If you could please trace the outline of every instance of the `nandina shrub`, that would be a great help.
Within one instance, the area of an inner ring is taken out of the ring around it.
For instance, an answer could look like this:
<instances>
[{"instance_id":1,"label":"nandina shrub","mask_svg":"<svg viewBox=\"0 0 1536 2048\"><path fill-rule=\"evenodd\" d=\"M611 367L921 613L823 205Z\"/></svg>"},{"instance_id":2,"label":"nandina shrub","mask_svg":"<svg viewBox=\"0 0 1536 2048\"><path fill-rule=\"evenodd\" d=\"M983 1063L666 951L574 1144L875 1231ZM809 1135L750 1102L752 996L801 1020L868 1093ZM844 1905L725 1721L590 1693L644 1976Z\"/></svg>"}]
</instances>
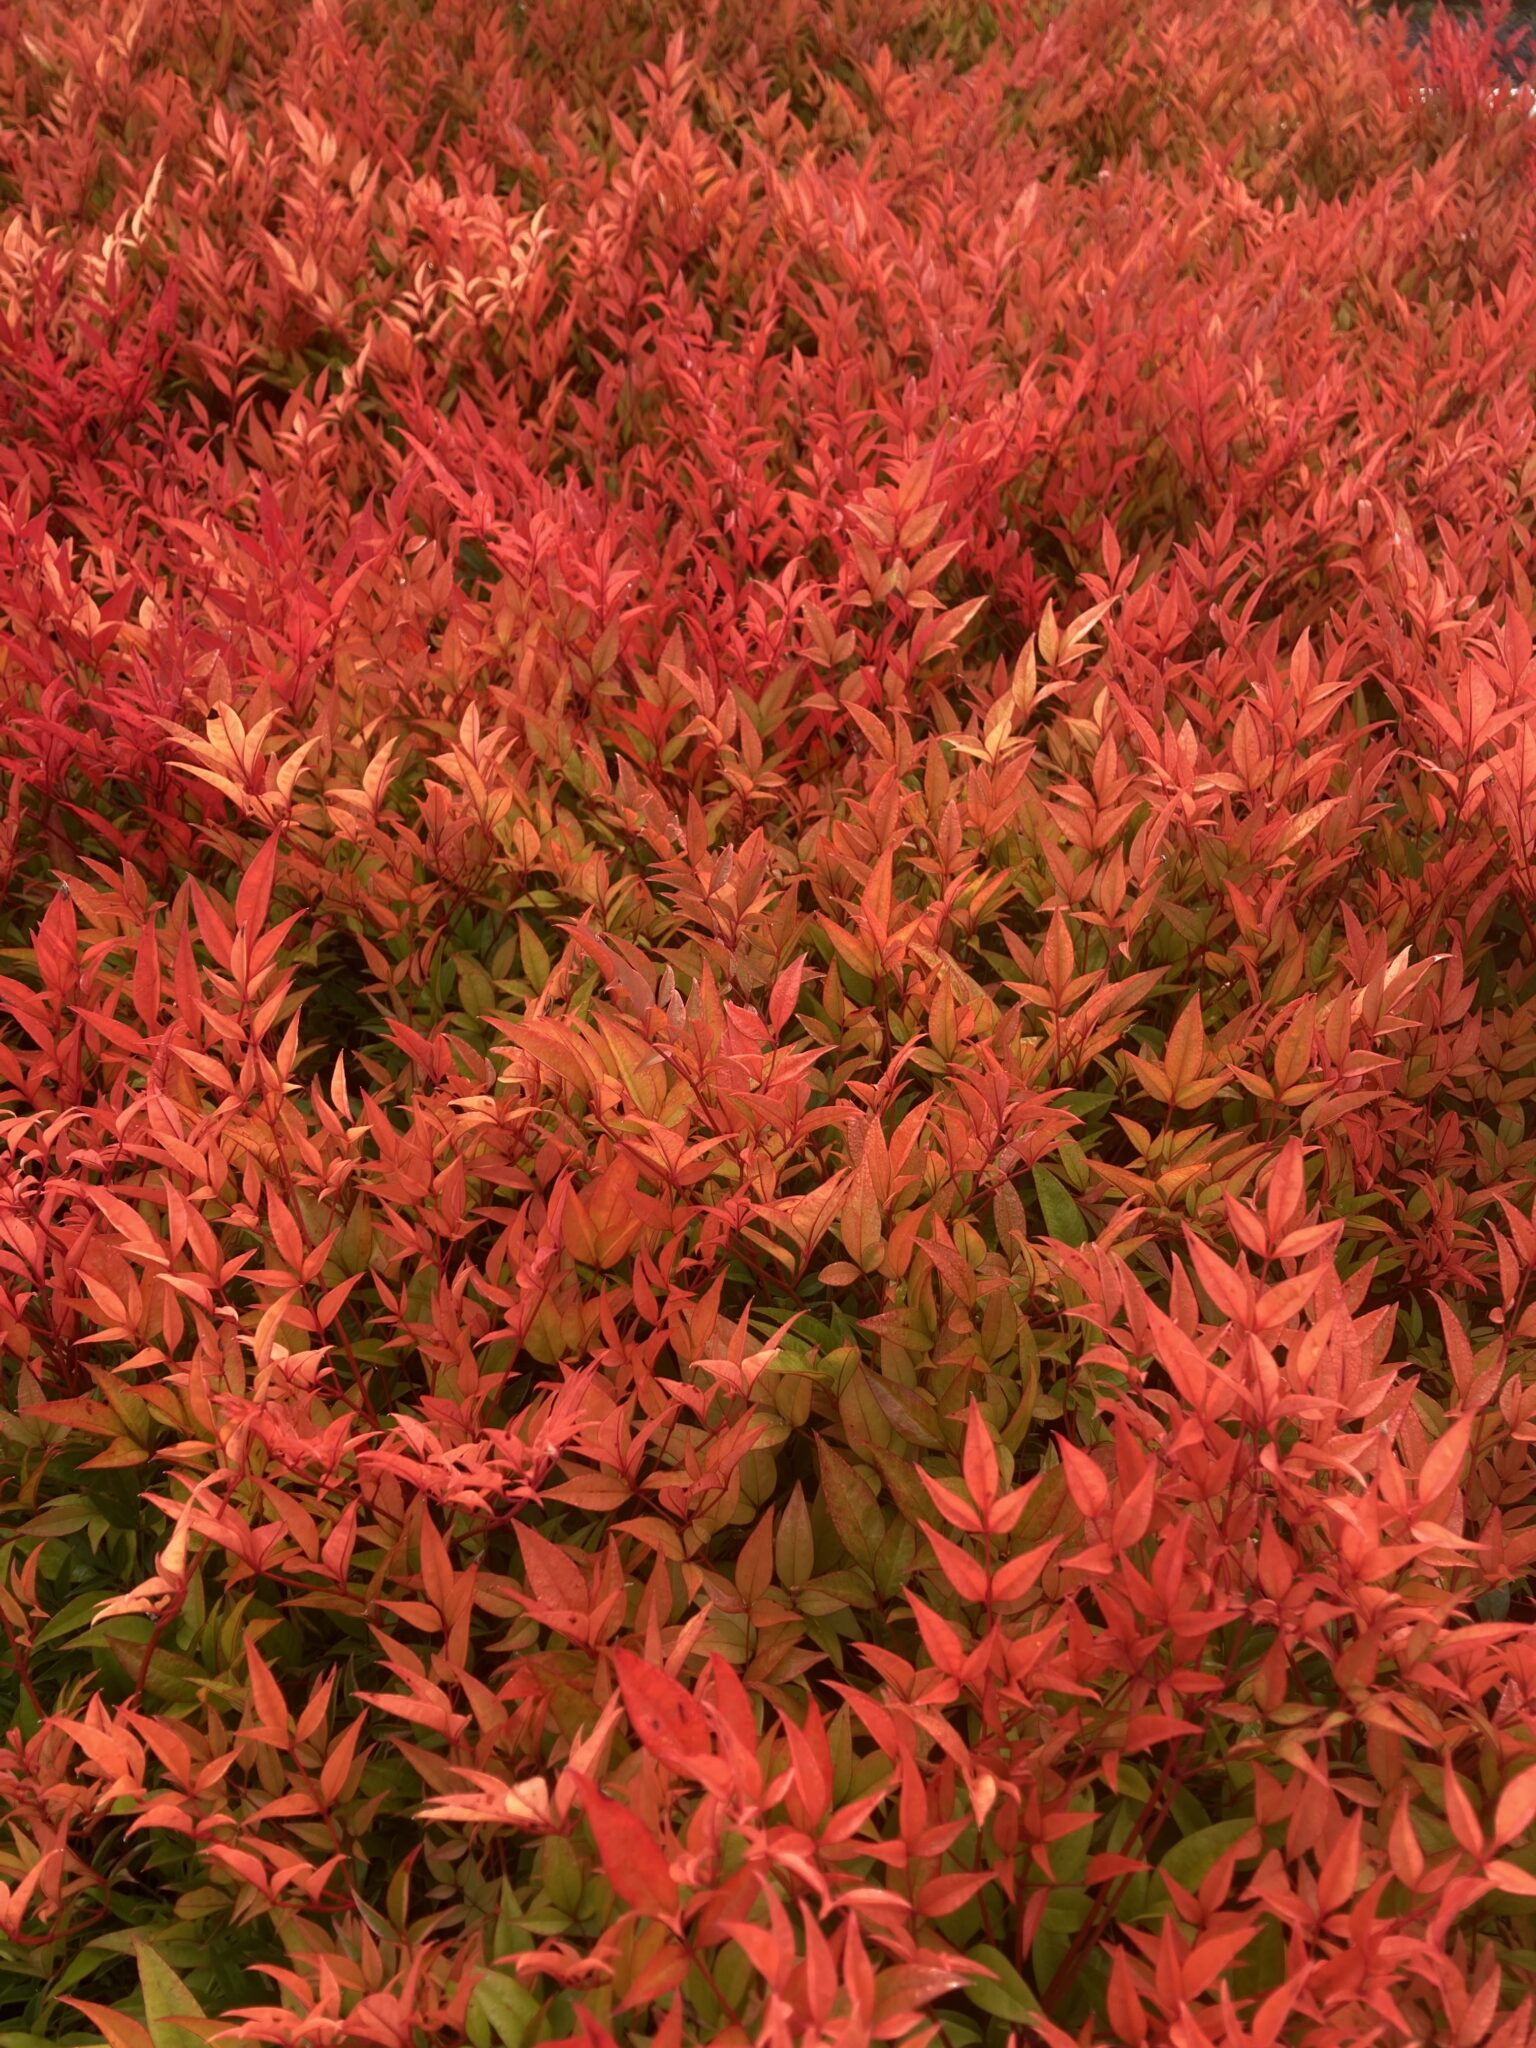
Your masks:
<instances>
[{"instance_id":1,"label":"nandina shrub","mask_svg":"<svg viewBox=\"0 0 1536 2048\"><path fill-rule=\"evenodd\" d=\"M580 0L79 5L0 3L0 1709L0 2047L832 2044L1530 2044L1536 1972L1536 695L1535 128L1501 84L1499 23L1440 18L1426 42L1339 2L717 0L707 9Z\"/></svg>"}]
</instances>

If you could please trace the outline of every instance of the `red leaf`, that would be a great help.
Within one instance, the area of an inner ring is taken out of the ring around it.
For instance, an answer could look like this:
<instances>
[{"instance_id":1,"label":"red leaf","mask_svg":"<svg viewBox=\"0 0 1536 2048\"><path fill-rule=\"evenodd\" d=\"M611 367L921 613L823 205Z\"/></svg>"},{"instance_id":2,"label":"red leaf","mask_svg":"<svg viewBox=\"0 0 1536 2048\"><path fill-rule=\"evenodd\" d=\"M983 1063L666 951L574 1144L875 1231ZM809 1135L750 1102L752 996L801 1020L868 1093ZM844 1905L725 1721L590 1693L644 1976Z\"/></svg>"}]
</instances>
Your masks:
<instances>
[{"instance_id":1,"label":"red leaf","mask_svg":"<svg viewBox=\"0 0 1536 2048\"><path fill-rule=\"evenodd\" d=\"M806 963L802 955L784 969L775 980L769 999L769 1020L775 1038L780 1037L794 1014L798 1000Z\"/></svg>"},{"instance_id":2,"label":"red leaf","mask_svg":"<svg viewBox=\"0 0 1536 2048\"><path fill-rule=\"evenodd\" d=\"M245 1651L252 1696L260 1720L252 1732L275 1747L287 1748L289 1740L289 1715L285 1697L270 1668L262 1657L254 1642L246 1640Z\"/></svg>"},{"instance_id":3,"label":"red leaf","mask_svg":"<svg viewBox=\"0 0 1536 2048\"><path fill-rule=\"evenodd\" d=\"M967 1412L962 1463L962 1471L968 1491L985 1524L988 1511L997 1497L1000 1480L998 1459L990 1430L978 1405L973 1398Z\"/></svg>"},{"instance_id":4,"label":"red leaf","mask_svg":"<svg viewBox=\"0 0 1536 2048\"><path fill-rule=\"evenodd\" d=\"M1199 1942L1183 1963L1181 1975L1183 1996L1187 1999L1196 1999L1228 1970L1231 1963L1261 1932L1257 1924L1210 1935Z\"/></svg>"},{"instance_id":5,"label":"red leaf","mask_svg":"<svg viewBox=\"0 0 1536 2048\"><path fill-rule=\"evenodd\" d=\"M1435 1500L1459 1478L1471 1435L1474 1420L1469 1416L1462 1416L1454 1420L1430 1448L1418 1473L1417 1490L1419 1501L1426 1505Z\"/></svg>"},{"instance_id":6,"label":"red leaf","mask_svg":"<svg viewBox=\"0 0 1536 2048\"><path fill-rule=\"evenodd\" d=\"M236 897L235 911L238 928L253 937L264 929L276 873L280 834L273 832L251 862L239 884Z\"/></svg>"},{"instance_id":7,"label":"red leaf","mask_svg":"<svg viewBox=\"0 0 1536 2048\"><path fill-rule=\"evenodd\" d=\"M1034 1587L1060 1542L1061 1538L1053 1538L1007 1561L994 1572L991 1591L995 1601L1002 1605L1022 1598Z\"/></svg>"},{"instance_id":8,"label":"red leaf","mask_svg":"<svg viewBox=\"0 0 1536 2048\"><path fill-rule=\"evenodd\" d=\"M1146 1712L1132 1716L1128 1722L1122 1744L1125 1752L1132 1753L1179 1736L1201 1733L1198 1725L1178 1717L1156 1712Z\"/></svg>"},{"instance_id":9,"label":"red leaf","mask_svg":"<svg viewBox=\"0 0 1536 2048\"><path fill-rule=\"evenodd\" d=\"M709 1726L702 1708L676 1679L626 1649L615 1649L613 1656L626 1714L637 1737L658 1760L670 1768L690 1775L697 1760L713 1754Z\"/></svg>"},{"instance_id":10,"label":"red leaf","mask_svg":"<svg viewBox=\"0 0 1536 2048\"><path fill-rule=\"evenodd\" d=\"M947 1675L957 1675L964 1663L965 1651L959 1635L949 1623L914 1596L909 1595L908 1600L925 1646L935 1666Z\"/></svg>"},{"instance_id":11,"label":"red leaf","mask_svg":"<svg viewBox=\"0 0 1536 2048\"><path fill-rule=\"evenodd\" d=\"M1057 1447L1066 1476L1068 1490L1075 1504L1087 1520L1101 1520L1107 1509L1110 1496L1109 1484L1104 1474L1092 1458L1064 1437L1058 1437Z\"/></svg>"},{"instance_id":12,"label":"red leaf","mask_svg":"<svg viewBox=\"0 0 1536 2048\"><path fill-rule=\"evenodd\" d=\"M636 1815L616 1801L607 1798L587 1776L573 1771L568 1774L580 1793L606 1877L616 1894L634 1909L655 1918L666 1919L675 1914L679 1903L678 1889L662 1849Z\"/></svg>"},{"instance_id":13,"label":"red leaf","mask_svg":"<svg viewBox=\"0 0 1536 2048\"><path fill-rule=\"evenodd\" d=\"M1394 1874L1411 1892L1416 1889L1425 1869L1425 1858L1412 1823L1407 1803L1405 1799L1397 1808L1388 1835L1388 1858Z\"/></svg>"},{"instance_id":14,"label":"red leaf","mask_svg":"<svg viewBox=\"0 0 1536 2048\"><path fill-rule=\"evenodd\" d=\"M1444 1798L1446 1817L1457 1842L1471 1855L1480 1857L1484 1850L1482 1831L1474 1810L1457 1775L1447 1761L1443 1773Z\"/></svg>"},{"instance_id":15,"label":"red leaf","mask_svg":"<svg viewBox=\"0 0 1536 2048\"><path fill-rule=\"evenodd\" d=\"M954 1591L965 1602L980 1603L987 1597L988 1577L982 1565L957 1545L925 1522L919 1525L933 1548L940 1569Z\"/></svg>"}]
</instances>

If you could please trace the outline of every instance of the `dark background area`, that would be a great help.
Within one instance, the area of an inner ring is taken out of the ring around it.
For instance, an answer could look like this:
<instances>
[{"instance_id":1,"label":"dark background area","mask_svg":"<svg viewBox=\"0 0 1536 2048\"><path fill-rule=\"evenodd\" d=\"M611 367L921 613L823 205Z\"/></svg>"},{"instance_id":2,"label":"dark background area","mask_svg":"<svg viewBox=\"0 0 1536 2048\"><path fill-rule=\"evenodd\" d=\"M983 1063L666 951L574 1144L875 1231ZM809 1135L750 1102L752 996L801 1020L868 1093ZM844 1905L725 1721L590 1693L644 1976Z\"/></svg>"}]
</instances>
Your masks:
<instances>
[{"instance_id":1,"label":"dark background area","mask_svg":"<svg viewBox=\"0 0 1536 2048\"><path fill-rule=\"evenodd\" d=\"M1511 80L1525 82L1536 72L1536 0L1518 0L1495 30L1495 39L1501 68ZM1416 4L1402 8L1408 22L1410 45L1417 46L1428 40L1430 22L1434 9L1432 4ZM1463 21L1474 22L1487 12L1479 0L1447 0L1447 12ZM1390 11L1384 3L1376 11L1383 13Z\"/></svg>"}]
</instances>

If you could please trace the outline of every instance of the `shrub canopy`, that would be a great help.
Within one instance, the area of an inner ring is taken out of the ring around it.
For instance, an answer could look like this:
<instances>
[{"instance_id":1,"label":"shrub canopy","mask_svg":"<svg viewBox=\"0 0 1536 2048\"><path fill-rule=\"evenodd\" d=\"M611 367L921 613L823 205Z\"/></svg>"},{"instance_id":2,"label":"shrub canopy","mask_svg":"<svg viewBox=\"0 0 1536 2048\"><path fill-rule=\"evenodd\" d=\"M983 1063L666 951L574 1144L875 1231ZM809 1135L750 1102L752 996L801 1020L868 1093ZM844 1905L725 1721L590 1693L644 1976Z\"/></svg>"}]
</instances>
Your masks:
<instances>
[{"instance_id":1,"label":"shrub canopy","mask_svg":"<svg viewBox=\"0 0 1536 2048\"><path fill-rule=\"evenodd\" d=\"M0 2047L185 2048L216 2037L274 2048L860 2048L862 2044L1529 2048L1536 1969L1536 1130L1536 158L1525 104L1498 96L1497 28L1437 21L1426 45L1331 0L710 0L315 0L0 1Z\"/></svg>"}]
</instances>

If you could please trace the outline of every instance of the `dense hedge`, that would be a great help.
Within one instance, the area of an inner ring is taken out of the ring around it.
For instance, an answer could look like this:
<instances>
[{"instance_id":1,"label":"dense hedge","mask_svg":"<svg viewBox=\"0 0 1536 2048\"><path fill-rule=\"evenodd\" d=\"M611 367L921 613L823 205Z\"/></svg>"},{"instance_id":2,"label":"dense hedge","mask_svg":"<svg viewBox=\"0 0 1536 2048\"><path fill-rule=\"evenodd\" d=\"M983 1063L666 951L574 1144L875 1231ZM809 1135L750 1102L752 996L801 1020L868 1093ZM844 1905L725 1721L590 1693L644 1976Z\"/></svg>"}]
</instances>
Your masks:
<instances>
[{"instance_id":1,"label":"dense hedge","mask_svg":"<svg viewBox=\"0 0 1536 2048\"><path fill-rule=\"evenodd\" d=\"M1528 2048L1536 1977L1536 1129L1536 125L1497 82L1495 37L1442 20L1422 53L1362 7L1274 0L525 0L0 0L0 2043L833 2048L885 2042Z\"/></svg>"}]
</instances>

